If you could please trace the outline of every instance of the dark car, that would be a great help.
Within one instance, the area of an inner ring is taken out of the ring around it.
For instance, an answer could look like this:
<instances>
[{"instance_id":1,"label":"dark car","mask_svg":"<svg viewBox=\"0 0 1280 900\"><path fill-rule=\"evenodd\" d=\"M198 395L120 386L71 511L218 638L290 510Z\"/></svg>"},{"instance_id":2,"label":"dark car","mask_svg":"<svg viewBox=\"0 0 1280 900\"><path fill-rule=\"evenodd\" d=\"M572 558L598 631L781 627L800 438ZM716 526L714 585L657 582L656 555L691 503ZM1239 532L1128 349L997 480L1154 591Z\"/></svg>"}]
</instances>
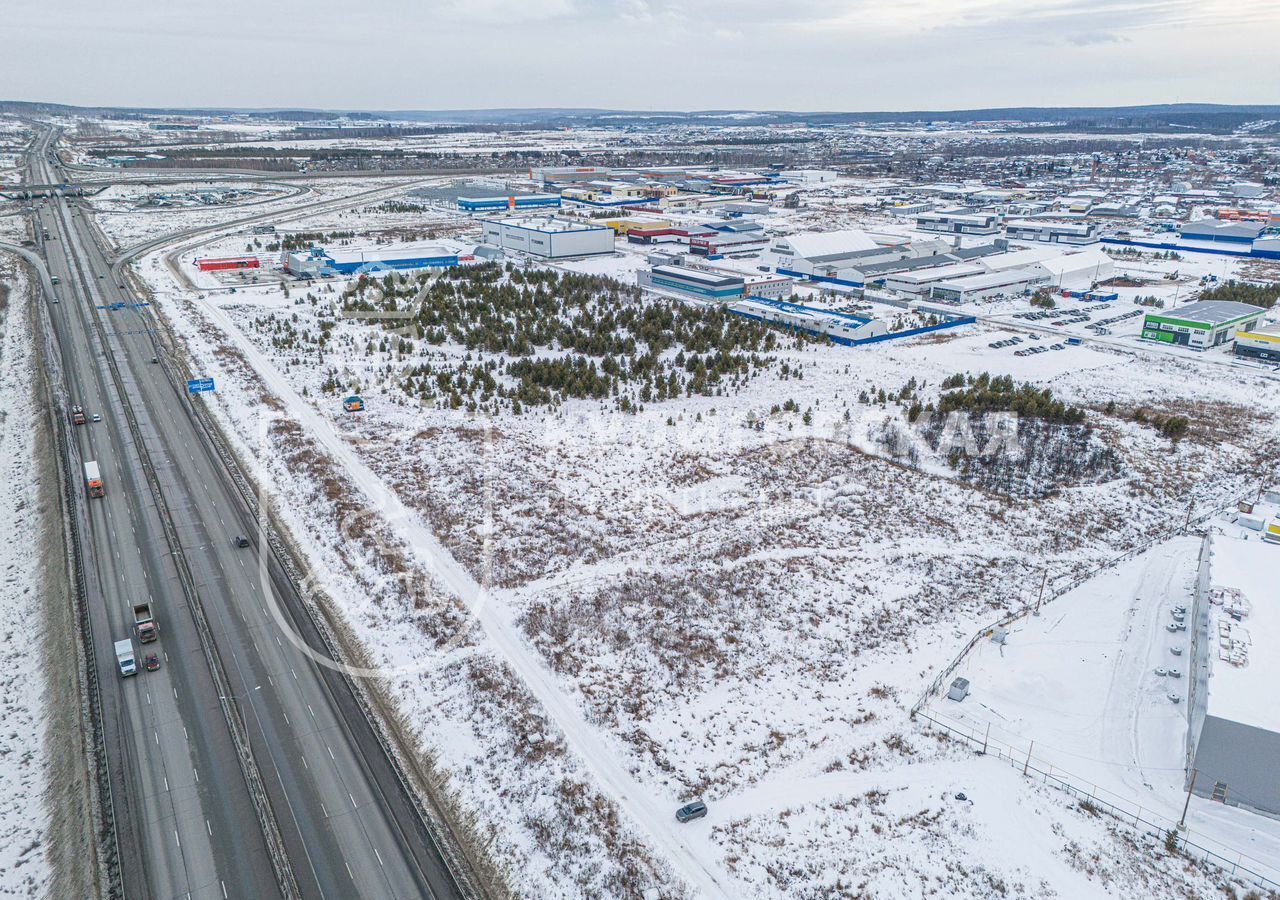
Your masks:
<instances>
[{"instance_id":1,"label":"dark car","mask_svg":"<svg viewBox=\"0 0 1280 900\"><path fill-rule=\"evenodd\" d=\"M684 823L706 816L708 811L708 807L704 802L699 800L690 803L680 808L676 812L676 817L679 822Z\"/></svg>"},{"instance_id":2,"label":"dark car","mask_svg":"<svg viewBox=\"0 0 1280 900\"><path fill-rule=\"evenodd\" d=\"M153 653L146 655L144 665L147 671L157 671L160 667L160 662L157 654Z\"/></svg>"},{"instance_id":3,"label":"dark car","mask_svg":"<svg viewBox=\"0 0 1280 900\"><path fill-rule=\"evenodd\" d=\"M246 548L249 546L249 542L248 538L242 535L236 535L233 541L235 547L240 548Z\"/></svg>"}]
</instances>

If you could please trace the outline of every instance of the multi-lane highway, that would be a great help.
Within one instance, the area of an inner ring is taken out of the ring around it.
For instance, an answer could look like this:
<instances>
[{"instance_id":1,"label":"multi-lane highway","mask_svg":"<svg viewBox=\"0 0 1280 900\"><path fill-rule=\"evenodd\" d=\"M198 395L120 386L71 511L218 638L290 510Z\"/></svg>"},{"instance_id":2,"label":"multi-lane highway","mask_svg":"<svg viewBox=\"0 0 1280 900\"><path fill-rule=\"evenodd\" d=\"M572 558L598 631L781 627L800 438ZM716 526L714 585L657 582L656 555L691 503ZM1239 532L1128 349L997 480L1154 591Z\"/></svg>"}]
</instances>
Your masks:
<instances>
[{"instance_id":1,"label":"multi-lane highway","mask_svg":"<svg viewBox=\"0 0 1280 900\"><path fill-rule=\"evenodd\" d=\"M324 646L192 409L157 341L153 314L133 298L97 242L83 207L56 196L34 207L39 249L56 284L44 288L60 301L47 307L63 376L64 402L103 420L68 427L76 472L87 459L99 462L107 490L100 500L77 493L90 612L124 890L129 898L278 897L294 893L307 898L403 898L464 896L343 676L312 662L281 635L273 611L276 607L315 648ZM124 678L117 672L111 643L130 634L132 603L150 600L160 621L160 640L135 649L161 653L161 670ZM33 149L27 178L33 183L57 182L49 160L54 132L45 132ZM250 536L250 547L234 546L237 534Z\"/></svg>"}]
</instances>

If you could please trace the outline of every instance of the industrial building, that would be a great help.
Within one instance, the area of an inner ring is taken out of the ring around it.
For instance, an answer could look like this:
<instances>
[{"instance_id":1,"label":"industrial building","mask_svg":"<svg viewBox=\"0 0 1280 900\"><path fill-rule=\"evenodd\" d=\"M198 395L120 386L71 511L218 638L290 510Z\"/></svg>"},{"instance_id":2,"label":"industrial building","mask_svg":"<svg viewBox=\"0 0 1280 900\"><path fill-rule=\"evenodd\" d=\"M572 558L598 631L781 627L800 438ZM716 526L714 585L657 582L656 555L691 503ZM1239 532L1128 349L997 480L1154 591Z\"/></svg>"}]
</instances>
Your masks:
<instances>
[{"instance_id":1,"label":"industrial building","mask_svg":"<svg viewBox=\"0 0 1280 900\"><path fill-rule=\"evenodd\" d=\"M756 252L766 249L770 240L760 231L735 232L731 231L717 231L708 235L689 238L689 244L691 253L709 256L719 256L729 254Z\"/></svg>"},{"instance_id":2,"label":"industrial building","mask_svg":"<svg viewBox=\"0 0 1280 900\"><path fill-rule=\"evenodd\" d=\"M788 302L762 299L744 299L729 304L728 311L743 317L778 325L819 336L825 336L835 343L850 345L887 335L887 324L881 320L840 312L818 309Z\"/></svg>"},{"instance_id":3,"label":"industrial building","mask_svg":"<svg viewBox=\"0 0 1280 900\"><path fill-rule=\"evenodd\" d=\"M990 271L1005 271L1015 269L1024 269L1044 275L1044 282L1055 287L1076 290L1086 290L1114 276L1115 266L1114 260L1100 249L1093 248L1077 252L1065 253L1061 250L1049 247L1033 247L1025 249L992 255L981 259L981 264Z\"/></svg>"},{"instance_id":4,"label":"industrial building","mask_svg":"<svg viewBox=\"0 0 1280 900\"><path fill-rule=\"evenodd\" d=\"M1099 226L1096 222L1070 222L1027 220L1016 220L1006 224L1006 236L1008 240L1081 245L1095 243L1100 239Z\"/></svg>"},{"instance_id":5,"label":"industrial building","mask_svg":"<svg viewBox=\"0 0 1280 900\"><path fill-rule=\"evenodd\" d=\"M566 202L600 208L628 206L649 204L657 205L660 199L656 194L648 191L643 186L619 181L594 181L582 186L567 187L561 191L561 199Z\"/></svg>"},{"instance_id":6,"label":"industrial building","mask_svg":"<svg viewBox=\"0 0 1280 900\"><path fill-rule=\"evenodd\" d=\"M396 246L350 247L326 248L317 246L284 254L283 263L286 271L295 275L315 277L454 266L459 264L458 252L437 245L407 244Z\"/></svg>"},{"instance_id":7,"label":"industrial building","mask_svg":"<svg viewBox=\"0 0 1280 900\"><path fill-rule=\"evenodd\" d=\"M1233 339L1238 331L1251 331L1257 326L1266 310L1234 301L1202 301L1167 312L1146 314L1141 335L1144 339L1187 346L1193 349L1206 349L1220 345Z\"/></svg>"},{"instance_id":8,"label":"industrial building","mask_svg":"<svg viewBox=\"0 0 1280 900\"><path fill-rule=\"evenodd\" d=\"M985 235L999 233L999 218L993 213L975 213L968 210L929 212L919 214L916 219L917 228L924 231L957 234Z\"/></svg>"},{"instance_id":9,"label":"industrial building","mask_svg":"<svg viewBox=\"0 0 1280 900\"><path fill-rule=\"evenodd\" d=\"M645 231L670 229L674 227L671 221L662 219L615 218L608 219L592 219L593 223L610 228L619 236L626 236L633 230Z\"/></svg>"},{"instance_id":10,"label":"industrial building","mask_svg":"<svg viewBox=\"0 0 1280 900\"><path fill-rule=\"evenodd\" d=\"M204 258L196 260L196 265L200 271L218 271L252 269L260 268L260 260L256 257L231 257L227 258Z\"/></svg>"},{"instance_id":11,"label":"industrial building","mask_svg":"<svg viewBox=\"0 0 1280 900\"><path fill-rule=\"evenodd\" d=\"M549 259L565 259L613 252L615 234L613 230L603 226L551 217L530 217L485 220L483 224L483 242L508 251L522 252Z\"/></svg>"},{"instance_id":12,"label":"industrial building","mask_svg":"<svg viewBox=\"0 0 1280 900\"><path fill-rule=\"evenodd\" d=\"M541 193L505 196L459 197L457 201L458 210L466 212L483 212L540 208L560 208L562 199L559 194Z\"/></svg>"},{"instance_id":13,"label":"industrial building","mask_svg":"<svg viewBox=\"0 0 1280 900\"><path fill-rule=\"evenodd\" d=\"M582 182L609 177L612 170L607 167L584 166L576 167L548 167L533 169L529 172L530 178L546 184L558 184Z\"/></svg>"},{"instance_id":14,"label":"industrial building","mask_svg":"<svg viewBox=\"0 0 1280 900\"><path fill-rule=\"evenodd\" d=\"M1257 327L1247 330L1237 330L1235 343L1233 348L1236 355L1268 362L1280 362L1280 324L1261 327Z\"/></svg>"},{"instance_id":15,"label":"industrial building","mask_svg":"<svg viewBox=\"0 0 1280 900\"><path fill-rule=\"evenodd\" d=\"M1274 651L1280 640L1280 595L1274 588L1274 574L1280 566L1280 547L1249 533L1252 526L1241 521L1213 537L1208 588L1198 590L1191 619L1193 652L1188 732L1191 754L1190 786L1196 795L1273 816L1280 816L1280 778L1276 778L1280 756L1280 704L1275 701L1276 684L1280 682L1280 655ZM1251 508L1250 516L1262 522L1267 511Z\"/></svg>"},{"instance_id":16,"label":"industrial building","mask_svg":"<svg viewBox=\"0 0 1280 900\"><path fill-rule=\"evenodd\" d=\"M1262 235L1264 225L1257 223L1221 221L1214 219L1206 219L1195 222L1183 224L1179 229L1179 238L1184 241L1205 242L1213 244L1223 244L1247 248Z\"/></svg>"},{"instance_id":17,"label":"industrial building","mask_svg":"<svg viewBox=\"0 0 1280 900\"><path fill-rule=\"evenodd\" d=\"M933 285L955 279L990 273L979 264L949 262L948 264L886 274L879 280L886 289L899 293L921 298L928 296Z\"/></svg>"},{"instance_id":18,"label":"industrial building","mask_svg":"<svg viewBox=\"0 0 1280 900\"><path fill-rule=\"evenodd\" d=\"M675 265L658 265L647 271L642 270L636 274L640 287L661 289L709 300L725 300L743 297L745 285L745 277Z\"/></svg>"},{"instance_id":19,"label":"industrial building","mask_svg":"<svg viewBox=\"0 0 1280 900\"><path fill-rule=\"evenodd\" d=\"M865 282L864 274L868 268L881 263L936 255L949 248L942 240L916 242L899 235L873 235L861 230L847 230L821 233L803 233L776 239L770 248L776 259L776 271L797 277L845 283L861 287Z\"/></svg>"},{"instance_id":20,"label":"industrial building","mask_svg":"<svg viewBox=\"0 0 1280 900\"><path fill-rule=\"evenodd\" d=\"M1028 269L1013 269L1005 271L988 272L937 282L930 287L929 296L933 300L949 303L979 302L997 297L1020 294L1035 285L1047 281L1047 275Z\"/></svg>"}]
</instances>

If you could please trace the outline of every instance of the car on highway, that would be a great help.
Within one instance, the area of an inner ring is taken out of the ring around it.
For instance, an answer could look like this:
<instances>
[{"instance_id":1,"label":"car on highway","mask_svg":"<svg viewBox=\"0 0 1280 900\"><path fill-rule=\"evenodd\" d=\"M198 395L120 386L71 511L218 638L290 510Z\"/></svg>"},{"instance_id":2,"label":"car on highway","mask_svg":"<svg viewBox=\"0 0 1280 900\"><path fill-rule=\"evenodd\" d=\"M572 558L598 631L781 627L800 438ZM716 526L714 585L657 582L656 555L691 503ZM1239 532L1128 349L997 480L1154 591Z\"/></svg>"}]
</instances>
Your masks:
<instances>
[{"instance_id":1,"label":"car on highway","mask_svg":"<svg viewBox=\"0 0 1280 900\"><path fill-rule=\"evenodd\" d=\"M97 423L102 421L102 416L98 413L94 413L91 418L93 422Z\"/></svg>"},{"instance_id":2,"label":"car on highway","mask_svg":"<svg viewBox=\"0 0 1280 900\"><path fill-rule=\"evenodd\" d=\"M684 823L706 816L708 811L708 808L704 801L699 800L690 803L683 806L676 811L676 817L679 822Z\"/></svg>"},{"instance_id":3,"label":"car on highway","mask_svg":"<svg viewBox=\"0 0 1280 900\"><path fill-rule=\"evenodd\" d=\"M144 665L147 671L157 671L160 667L160 662L157 654L153 653L146 655Z\"/></svg>"},{"instance_id":4,"label":"car on highway","mask_svg":"<svg viewBox=\"0 0 1280 900\"><path fill-rule=\"evenodd\" d=\"M53 304L59 304L60 302L59 298L55 296L54 295L51 299Z\"/></svg>"},{"instance_id":5,"label":"car on highway","mask_svg":"<svg viewBox=\"0 0 1280 900\"><path fill-rule=\"evenodd\" d=\"M244 535L236 535L233 540L233 545L237 548L247 548L249 545L249 540Z\"/></svg>"}]
</instances>

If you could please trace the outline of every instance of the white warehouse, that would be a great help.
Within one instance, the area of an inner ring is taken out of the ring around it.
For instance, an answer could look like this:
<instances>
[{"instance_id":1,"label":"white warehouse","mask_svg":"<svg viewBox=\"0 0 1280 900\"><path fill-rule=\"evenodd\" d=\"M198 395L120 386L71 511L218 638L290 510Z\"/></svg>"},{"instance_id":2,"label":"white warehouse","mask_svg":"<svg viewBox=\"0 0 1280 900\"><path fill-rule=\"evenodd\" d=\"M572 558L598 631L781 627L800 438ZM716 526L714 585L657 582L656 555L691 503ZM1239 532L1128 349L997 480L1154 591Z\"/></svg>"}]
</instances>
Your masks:
<instances>
[{"instance_id":1,"label":"white warehouse","mask_svg":"<svg viewBox=\"0 0 1280 900\"><path fill-rule=\"evenodd\" d=\"M484 242L501 248L505 251L515 251L550 259L561 259L611 253L614 249L615 233L612 228L551 217L530 217L487 220L483 223Z\"/></svg>"}]
</instances>

